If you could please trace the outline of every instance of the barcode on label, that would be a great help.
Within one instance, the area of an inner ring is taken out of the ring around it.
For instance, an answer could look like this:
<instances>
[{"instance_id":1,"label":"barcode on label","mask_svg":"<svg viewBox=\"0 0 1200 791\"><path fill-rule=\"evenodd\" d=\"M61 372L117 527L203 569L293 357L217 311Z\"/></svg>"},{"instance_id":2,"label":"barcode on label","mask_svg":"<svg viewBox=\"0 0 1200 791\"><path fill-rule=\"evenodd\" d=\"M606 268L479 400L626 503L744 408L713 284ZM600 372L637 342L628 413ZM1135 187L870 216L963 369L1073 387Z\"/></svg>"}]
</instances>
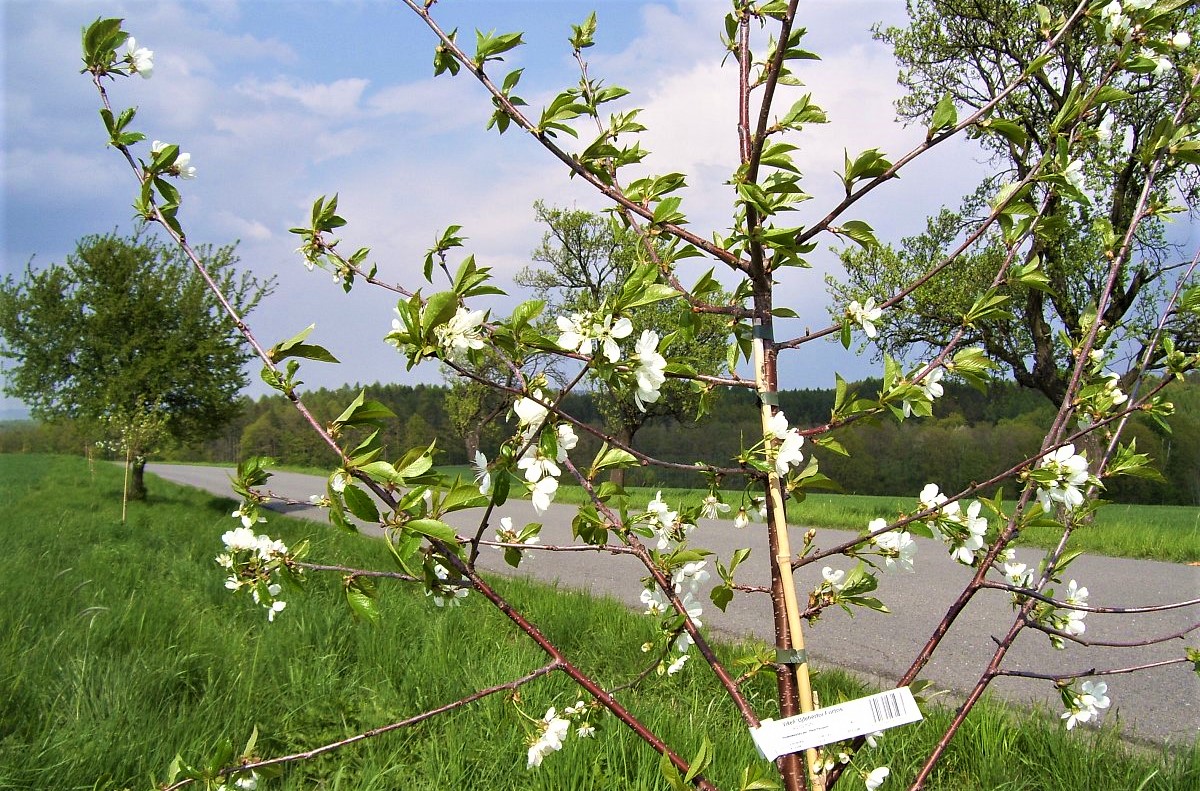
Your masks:
<instances>
[{"instance_id":1,"label":"barcode on label","mask_svg":"<svg viewBox=\"0 0 1200 791\"><path fill-rule=\"evenodd\" d=\"M908 687L903 687L776 721L766 720L750 731L757 745L767 760L774 760L779 756L918 721L923 717Z\"/></svg>"},{"instance_id":2,"label":"barcode on label","mask_svg":"<svg viewBox=\"0 0 1200 791\"><path fill-rule=\"evenodd\" d=\"M904 697L895 692L889 692L869 699L870 706L873 717L877 724L906 716Z\"/></svg>"}]
</instances>

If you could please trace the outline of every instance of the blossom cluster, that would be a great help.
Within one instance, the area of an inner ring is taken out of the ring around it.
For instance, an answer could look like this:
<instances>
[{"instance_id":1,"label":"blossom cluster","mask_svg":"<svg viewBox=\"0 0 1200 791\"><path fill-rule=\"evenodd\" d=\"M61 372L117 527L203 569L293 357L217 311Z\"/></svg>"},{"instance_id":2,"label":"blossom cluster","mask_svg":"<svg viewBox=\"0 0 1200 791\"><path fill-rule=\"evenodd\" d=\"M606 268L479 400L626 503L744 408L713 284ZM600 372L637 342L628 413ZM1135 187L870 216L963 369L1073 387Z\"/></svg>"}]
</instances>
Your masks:
<instances>
[{"instance_id":1,"label":"blossom cluster","mask_svg":"<svg viewBox=\"0 0 1200 791\"><path fill-rule=\"evenodd\" d=\"M452 607L459 606L462 599L466 597L469 592L468 588L452 580L450 572L445 566L435 561L433 567L435 581L426 591L426 596L431 597L436 607Z\"/></svg>"},{"instance_id":2,"label":"blossom cluster","mask_svg":"<svg viewBox=\"0 0 1200 791\"><path fill-rule=\"evenodd\" d=\"M577 735L580 738L588 738L594 735L596 728L589 721L589 706L582 699L567 708L560 715L553 705L540 720L535 721L536 732L530 736L527 754L527 768L539 767L546 756L561 749L574 721Z\"/></svg>"},{"instance_id":3,"label":"blossom cluster","mask_svg":"<svg viewBox=\"0 0 1200 791\"><path fill-rule=\"evenodd\" d=\"M454 315L449 321L434 328L434 333L445 358L453 362L461 362L470 349L484 349L485 343L480 331L485 319L485 313L481 310L471 311L464 307L459 307Z\"/></svg>"},{"instance_id":4,"label":"blossom cluster","mask_svg":"<svg viewBox=\"0 0 1200 791\"><path fill-rule=\"evenodd\" d=\"M924 521L946 545L952 557L958 562L969 566L975 563L975 554L984 548L988 524L986 518L980 516L981 504L978 500L970 503L964 513L959 501L948 502L948 498L940 492L937 484L931 483L925 486L919 495L919 509L936 511Z\"/></svg>"},{"instance_id":5,"label":"blossom cluster","mask_svg":"<svg viewBox=\"0 0 1200 791\"><path fill-rule=\"evenodd\" d=\"M533 506L539 514L545 511L553 500L558 488L561 469L558 465L567 460L569 451L576 446L578 439L571 424L561 423L554 427L556 452L551 456L545 452L539 438L549 416L549 409L541 402L545 399L540 389L533 392L533 398L523 396L514 403L513 409L518 419L520 441L526 447L516 466L524 472L524 478L530 490Z\"/></svg>"},{"instance_id":6,"label":"blossom cluster","mask_svg":"<svg viewBox=\"0 0 1200 791\"><path fill-rule=\"evenodd\" d=\"M794 466L798 466L803 462L804 456L801 450L804 440L798 429L789 426L788 420L782 410L778 410L770 419L767 430L768 440L767 449L768 459L773 458L776 471L780 477L786 477L790 468ZM774 447L770 441L778 442Z\"/></svg>"},{"instance_id":7,"label":"blossom cluster","mask_svg":"<svg viewBox=\"0 0 1200 791\"><path fill-rule=\"evenodd\" d=\"M875 536L873 541L884 561L885 567L890 570L897 567L908 572L915 571L913 560L917 551L917 545L909 531L892 530ZM868 531L873 533L886 527L887 519L878 518L868 523Z\"/></svg>"},{"instance_id":8,"label":"blossom cluster","mask_svg":"<svg viewBox=\"0 0 1200 791\"><path fill-rule=\"evenodd\" d=\"M917 387L911 388L911 395L905 396L900 404L904 418L910 417L917 405L916 399L921 399L930 403L944 394L944 387L941 383L945 374L945 369L939 366L932 368L922 377L914 383Z\"/></svg>"},{"instance_id":9,"label":"blossom cluster","mask_svg":"<svg viewBox=\"0 0 1200 791\"><path fill-rule=\"evenodd\" d=\"M632 335L635 329L629 318L606 315L599 318L589 312L556 317L556 324L560 332L558 346L566 350L590 356L595 344L607 362L615 364L621 359L621 350L618 341ZM660 339L656 332L648 329L641 332L631 356L634 401L640 411L646 412L646 404L657 402L661 396L661 388L665 381L666 360L658 351Z\"/></svg>"},{"instance_id":10,"label":"blossom cluster","mask_svg":"<svg viewBox=\"0 0 1200 791\"><path fill-rule=\"evenodd\" d=\"M1061 609L1046 606L1035 611L1035 616L1040 623L1071 636L1077 636L1083 634L1086 628L1084 622L1087 611L1067 608ZM1086 606L1089 593L1087 587L1079 586L1073 578L1069 581L1065 603L1069 605ZM1052 634L1048 636L1053 647L1060 650L1064 648L1064 641L1060 636Z\"/></svg>"},{"instance_id":11,"label":"blossom cluster","mask_svg":"<svg viewBox=\"0 0 1200 791\"><path fill-rule=\"evenodd\" d=\"M1081 454L1076 454L1074 444L1067 444L1042 458L1036 470L1030 474L1038 485L1037 497L1044 510L1049 511L1057 504L1062 505L1068 512L1084 504L1084 496L1080 488L1091 481L1087 459Z\"/></svg>"},{"instance_id":12,"label":"blossom cluster","mask_svg":"<svg viewBox=\"0 0 1200 791\"><path fill-rule=\"evenodd\" d=\"M166 175L174 176L186 180L194 179L196 175L196 168L191 163L191 153L179 151L173 163L165 171ZM171 144L156 140L151 144L151 154L155 155L167 148Z\"/></svg>"},{"instance_id":13,"label":"blossom cluster","mask_svg":"<svg viewBox=\"0 0 1200 791\"><path fill-rule=\"evenodd\" d=\"M685 542L695 525L684 520L677 511L671 510L658 492L641 518L657 541L656 547L659 552L672 553ZM671 575L671 591L679 600L688 617L698 629L703 625L700 617L703 612L699 589L710 577L706 561L697 560L684 563L674 568ZM640 596L646 615L665 618L674 611L668 595L651 580ZM682 669L687 660L686 654L694 642L688 632L672 626L671 633L676 633L671 645L680 655L669 663L660 664L659 672L674 675ZM652 645L642 647L648 651Z\"/></svg>"},{"instance_id":14,"label":"blossom cluster","mask_svg":"<svg viewBox=\"0 0 1200 791\"><path fill-rule=\"evenodd\" d=\"M1067 730L1073 729L1076 724L1089 722L1099 717L1100 710L1109 708L1111 702L1107 694L1107 685L1104 681L1082 681L1078 692L1073 685L1063 689L1063 698L1067 705L1067 710L1060 717L1066 721Z\"/></svg>"},{"instance_id":15,"label":"blossom cluster","mask_svg":"<svg viewBox=\"0 0 1200 791\"><path fill-rule=\"evenodd\" d=\"M264 534L256 534L251 526L258 521L266 521L259 516L256 521L253 511L244 505L232 514L243 522L243 526L223 533L222 539L227 551L218 555L215 560L221 567L230 572L225 582L225 587L233 591L248 589L254 602L267 609L268 620L272 621L286 606L286 602L278 598L283 588L275 579L275 575L286 562L289 552L285 544Z\"/></svg>"},{"instance_id":16,"label":"blossom cluster","mask_svg":"<svg viewBox=\"0 0 1200 791\"><path fill-rule=\"evenodd\" d=\"M153 51L143 47L138 47L135 37L129 37L126 42L126 51L125 60L128 64L131 72L136 73L144 79L150 79L153 72Z\"/></svg>"}]
</instances>

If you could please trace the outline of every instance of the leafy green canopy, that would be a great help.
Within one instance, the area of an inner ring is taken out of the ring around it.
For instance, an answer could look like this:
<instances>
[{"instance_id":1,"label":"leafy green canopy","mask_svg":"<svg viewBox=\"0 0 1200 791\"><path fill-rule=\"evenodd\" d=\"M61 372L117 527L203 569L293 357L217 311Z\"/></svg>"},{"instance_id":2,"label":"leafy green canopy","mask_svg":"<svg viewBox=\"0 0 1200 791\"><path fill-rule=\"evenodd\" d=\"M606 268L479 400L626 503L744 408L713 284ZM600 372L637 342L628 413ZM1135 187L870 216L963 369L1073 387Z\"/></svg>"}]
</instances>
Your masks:
<instances>
[{"instance_id":1,"label":"leafy green canopy","mask_svg":"<svg viewBox=\"0 0 1200 791\"><path fill-rule=\"evenodd\" d=\"M893 354L930 353L964 329L967 343L979 343L1022 384L1040 391L1057 404L1064 399L1073 346L1095 318L1095 299L1103 291L1110 264L1130 228L1136 228L1131 251L1118 273L1113 299L1100 319L1110 328L1127 323L1124 336L1110 339L1136 346L1148 337L1157 308L1187 261L1168 243L1161 215L1141 217L1136 207L1152 170L1158 166L1152 208L1181 203L1189 210L1197 204L1197 158L1183 155L1160 166L1153 155L1165 131L1197 121L1200 108L1183 100L1200 57L1200 19L1193 2L1171 3L1161 23L1178 34L1178 68L1163 68L1157 53L1132 40L1119 47L1102 14L1095 15L1059 48L1060 59L1035 65L1052 17L1069 13L1076 3L1057 0L1040 6L1020 0L909 0L910 25L876 30L876 37L893 47L908 95L897 103L900 116L923 124L951 105L973 112L1000 98L994 117L980 123L979 141L1000 170L956 211L943 210L920 235L904 239L900 245L843 252L848 281L829 285L839 300L882 298L898 292L947 258L988 212L986 196L995 192L996 182L1015 182L1030 175L1041 162L1055 158L1064 135L1085 142L1073 186L1087 198L1084 202L1064 200L1048 186L1035 192L1043 213L1032 222L1033 241L1017 252L1015 274L995 292L1007 301L992 323L963 326L976 295L988 289L999 264L1012 254L1004 234L993 230L971 254L960 256L944 277L934 279L910 296L910 312L890 311L880 334L883 350ZM1076 117L1071 108L1108 79L1095 109ZM1195 327L1178 323L1167 328L1180 343L1195 334ZM1001 98L1011 80L1031 69L1035 77ZM1114 56L1128 68L1110 76Z\"/></svg>"},{"instance_id":2,"label":"leafy green canopy","mask_svg":"<svg viewBox=\"0 0 1200 791\"><path fill-rule=\"evenodd\" d=\"M141 416L157 415L165 435L184 443L216 434L238 412L237 393L245 385L243 340L205 283L175 247L139 233L125 238L114 233L84 237L65 263L36 270L29 264L19 280L10 275L0 285L0 354L12 361L5 374L4 391L24 401L38 419L75 418L97 429L108 423L124 431ZM210 272L239 315L245 315L274 285L237 271L233 245L202 250ZM148 439L135 439L134 455L146 453Z\"/></svg>"}]
</instances>

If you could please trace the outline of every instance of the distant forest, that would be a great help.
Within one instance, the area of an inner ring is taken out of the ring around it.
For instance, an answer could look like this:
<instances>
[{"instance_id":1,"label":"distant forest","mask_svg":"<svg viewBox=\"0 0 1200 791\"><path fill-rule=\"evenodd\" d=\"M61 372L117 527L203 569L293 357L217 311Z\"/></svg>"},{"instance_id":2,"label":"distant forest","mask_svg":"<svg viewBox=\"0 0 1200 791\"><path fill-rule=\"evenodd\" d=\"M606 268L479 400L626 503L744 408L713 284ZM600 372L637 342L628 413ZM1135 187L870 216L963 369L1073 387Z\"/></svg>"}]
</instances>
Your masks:
<instances>
[{"instance_id":1,"label":"distant forest","mask_svg":"<svg viewBox=\"0 0 1200 791\"><path fill-rule=\"evenodd\" d=\"M955 491L999 473L1006 462L1035 453L1054 412L1043 396L1007 382L997 382L985 393L948 382L945 395L935 403L935 417L897 422L889 418L853 424L833 434L851 454L847 457L811 445L824 473L840 483L848 493L913 496L927 483L935 482L944 490ZM1169 433L1147 419L1136 418L1127 430L1126 439L1136 438L1138 452L1149 453L1168 482L1129 478L1108 481L1107 498L1123 502L1200 505L1200 377L1170 386L1168 393L1176 408ZM218 437L198 446L169 448L156 455L158 459L231 462L250 455L273 456L280 464L328 467L336 458L305 425L296 411L282 396L266 396L256 400L246 399L240 416ZM335 418L362 389L397 413L384 435L388 458L398 456L404 449L436 440L442 464L466 464L464 439L455 433L444 407L448 386L378 384L306 392L303 400L322 422ZM635 447L652 456L688 464L701 459L728 461L745 445L753 445L759 432L754 394L743 391L722 392L713 414L694 424L663 420L649 423L636 434ZM70 423L44 425L26 421L0 424L0 452L83 452L87 442ZM812 426L827 422L834 399L833 390L804 389L780 392L780 404L793 425ZM698 478L685 474L644 469L630 471L626 483L633 485L698 485ZM603 422L588 394L568 396L567 409L590 424L601 428ZM490 459L513 424L499 421L484 433L481 447ZM600 441L581 431L579 447L571 454L577 459L591 459ZM880 384L870 380L854 385L861 395L870 396Z\"/></svg>"}]
</instances>

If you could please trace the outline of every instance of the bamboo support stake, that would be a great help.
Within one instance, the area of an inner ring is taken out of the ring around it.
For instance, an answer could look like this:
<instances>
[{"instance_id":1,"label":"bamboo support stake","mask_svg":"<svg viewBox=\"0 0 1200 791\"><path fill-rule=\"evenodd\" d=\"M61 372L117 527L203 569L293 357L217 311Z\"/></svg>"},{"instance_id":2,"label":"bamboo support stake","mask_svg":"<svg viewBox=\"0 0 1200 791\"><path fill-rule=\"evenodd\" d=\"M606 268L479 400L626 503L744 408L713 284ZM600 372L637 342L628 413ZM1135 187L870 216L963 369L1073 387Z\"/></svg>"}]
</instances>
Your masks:
<instances>
[{"instance_id":1,"label":"bamboo support stake","mask_svg":"<svg viewBox=\"0 0 1200 791\"><path fill-rule=\"evenodd\" d=\"M780 576L791 648L801 659L795 664L797 689L801 713L808 713L814 710L813 694L792 570L790 544L780 478L772 465L768 474L767 495L768 523L776 528L778 552L775 559ZM775 378L767 376L765 346L761 324L756 321L753 345L756 387L760 397L760 412L763 435L766 436L773 413L771 404L762 395L775 392L771 384ZM810 791L825 791L824 775L819 771L817 749L811 748L805 751Z\"/></svg>"}]
</instances>

